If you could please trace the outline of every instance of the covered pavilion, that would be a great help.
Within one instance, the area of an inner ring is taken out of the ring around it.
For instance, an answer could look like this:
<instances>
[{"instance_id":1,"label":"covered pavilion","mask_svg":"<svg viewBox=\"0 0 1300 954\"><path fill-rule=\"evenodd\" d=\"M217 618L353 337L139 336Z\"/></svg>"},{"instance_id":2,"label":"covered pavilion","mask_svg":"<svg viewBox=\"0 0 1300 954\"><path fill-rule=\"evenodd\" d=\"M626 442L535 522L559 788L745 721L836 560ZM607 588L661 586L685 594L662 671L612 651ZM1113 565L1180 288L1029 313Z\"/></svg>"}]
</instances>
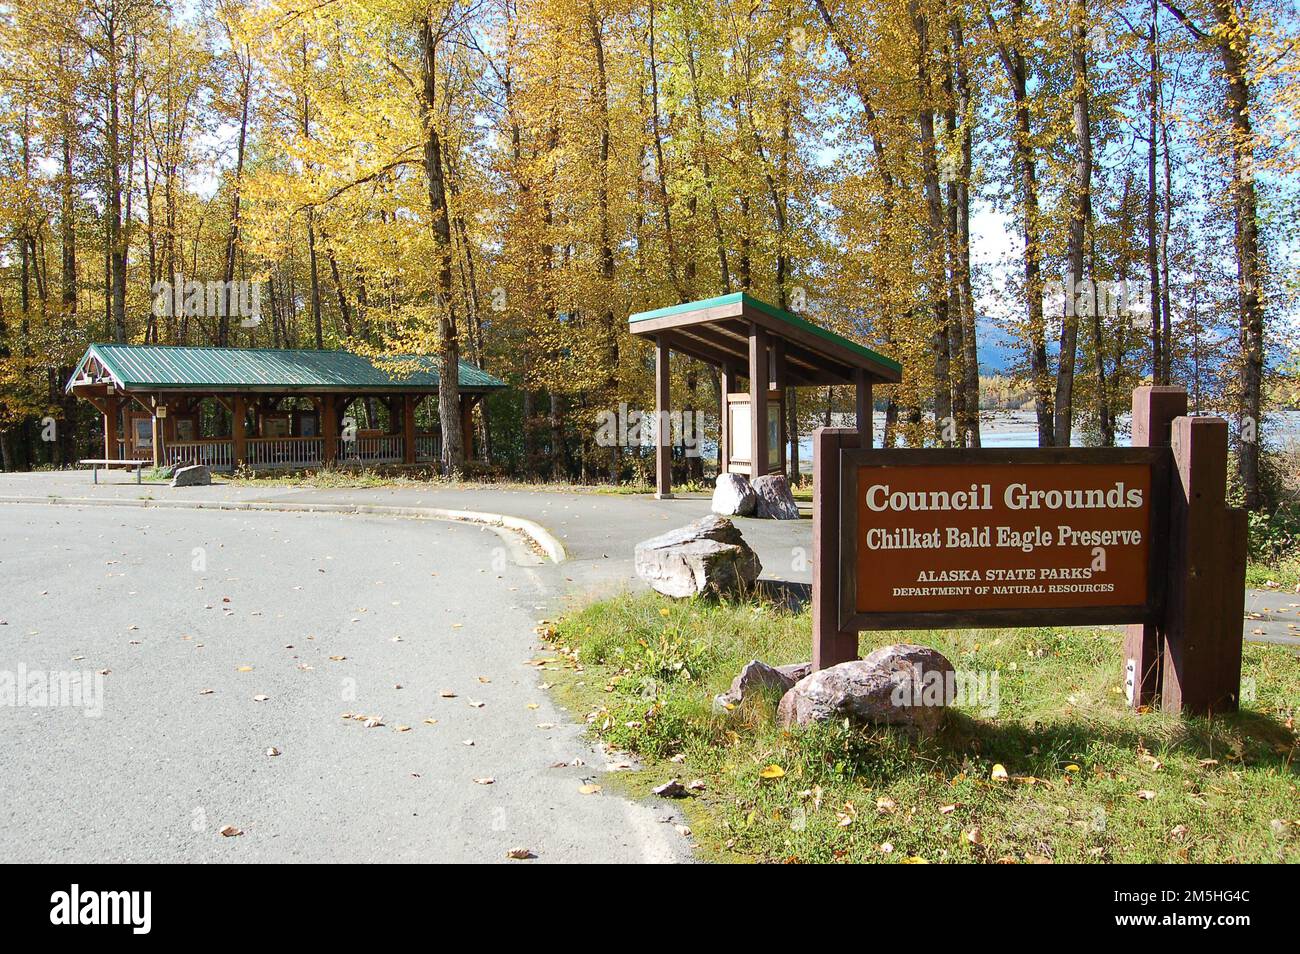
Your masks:
<instances>
[{"instance_id":1,"label":"covered pavilion","mask_svg":"<svg viewBox=\"0 0 1300 954\"><path fill-rule=\"evenodd\" d=\"M420 404L439 391L438 359L432 355L373 358L345 351L289 350L113 344L92 344L77 366L65 390L91 402L103 414L104 458L119 460L152 460L155 466L203 463L215 470L301 468L350 463L411 465L440 460L442 443L438 431L416 427ZM467 456L472 456L472 410L480 400L506 384L472 364L459 363L460 412L467 444ZM358 400L367 405L367 428L359 428L349 411Z\"/></svg>"}]
</instances>

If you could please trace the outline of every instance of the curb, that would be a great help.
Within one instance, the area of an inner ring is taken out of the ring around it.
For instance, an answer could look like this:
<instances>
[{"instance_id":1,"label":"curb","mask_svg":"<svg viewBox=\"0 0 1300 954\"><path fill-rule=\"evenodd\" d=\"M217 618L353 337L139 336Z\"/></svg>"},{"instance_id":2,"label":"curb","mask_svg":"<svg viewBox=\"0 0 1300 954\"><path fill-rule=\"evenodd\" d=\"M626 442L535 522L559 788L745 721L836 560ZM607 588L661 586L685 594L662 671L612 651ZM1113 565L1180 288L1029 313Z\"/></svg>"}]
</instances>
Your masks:
<instances>
[{"instance_id":1,"label":"curb","mask_svg":"<svg viewBox=\"0 0 1300 954\"><path fill-rule=\"evenodd\" d=\"M434 519L503 527L524 536L557 565L568 558L562 543L540 524L524 518L484 512L438 508L389 506L380 505L249 501L202 501L125 498L85 498L0 496L0 504L32 504L86 506L114 506L208 510L364 514L399 517L411 519Z\"/></svg>"}]
</instances>

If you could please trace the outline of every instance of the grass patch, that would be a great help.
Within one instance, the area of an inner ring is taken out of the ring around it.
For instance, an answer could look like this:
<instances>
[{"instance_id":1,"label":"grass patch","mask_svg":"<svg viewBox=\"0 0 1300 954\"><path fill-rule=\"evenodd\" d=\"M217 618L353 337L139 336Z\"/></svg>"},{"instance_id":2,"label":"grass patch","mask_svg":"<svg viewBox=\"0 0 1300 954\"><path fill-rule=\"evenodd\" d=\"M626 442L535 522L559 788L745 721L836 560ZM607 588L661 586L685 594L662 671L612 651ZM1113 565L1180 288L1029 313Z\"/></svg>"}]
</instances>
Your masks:
<instances>
[{"instance_id":1,"label":"grass patch","mask_svg":"<svg viewBox=\"0 0 1300 954\"><path fill-rule=\"evenodd\" d=\"M1265 589L1280 589L1291 593L1300 592L1300 557L1285 557L1269 562L1251 562L1247 564L1246 585L1249 587Z\"/></svg>"},{"instance_id":2,"label":"grass patch","mask_svg":"<svg viewBox=\"0 0 1300 954\"><path fill-rule=\"evenodd\" d=\"M243 468L230 475L227 482L245 487L295 487L321 489L387 488L476 490L483 489L624 495L648 495L654 492L653 486L644 483L608 484L577 484L561 482L496 479L477 479L472 476L454 480L440 476L433 468L401 469L327 468L289 472L261 471ZM692 482L674 485L677 494L712 492L712 487Z\"/></svg>"},{"instance_id":3,"label":"grass patch","mask_svg":"<svg viewBox=\"0 0 1300 954\"><path fill-rule=\"evenodd\" d=\"M319 469L289 472L259 471L244 467L231 474L226 482L239 486L252 487L296 487L326 489L342 489L388 487L426 487L432 481L437 480L432 471L398 474L365 468L340 468L328 467Z\"/></svg>"},{"instance_id":4,"label":"grass patch","mask_svg":"<svg viewBox=\"0 0 1300 954\"><path fill-rule=\"evenodd\" d=\"M1293 711L1300 689L1294 649L1252 644L1245 649L1245 675L1254 679L1257 697L1238 715L1210 720L1130 713L1123 702L1119 631L1035 629L862 634L862 650L903 640L935 646L960 670L995 671L999 676L997 714L953 709L938 736L919 739L899 730L851 728L838 724L786 732L775 727L775 697L750 700L733 713L714 713L711 701L751 657L779 665L809 658L810 616L765 604L712 604L637 593L583 607L547 632L565 662L554 678L560 701L588 719L593 732L613 747L641 755L646 767L623 782L635 796L673 777L706 784L684 804L704 857L730 861L868 862L872 861L1251 862L1300 861L1300 823ZM1007 781L992 779L996 764L1006 767Z\"/></svg>"}]
</instances>

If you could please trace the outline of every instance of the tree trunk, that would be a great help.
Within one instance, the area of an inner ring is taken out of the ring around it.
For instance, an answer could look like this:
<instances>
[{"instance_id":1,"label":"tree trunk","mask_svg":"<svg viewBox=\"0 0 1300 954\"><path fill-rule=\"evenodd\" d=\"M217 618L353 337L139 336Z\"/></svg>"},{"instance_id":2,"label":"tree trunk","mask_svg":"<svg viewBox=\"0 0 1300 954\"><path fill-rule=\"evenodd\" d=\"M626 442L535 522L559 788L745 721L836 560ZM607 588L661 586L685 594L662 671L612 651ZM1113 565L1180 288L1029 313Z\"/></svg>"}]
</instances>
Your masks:
<instances>
[{"instance_id":1,"label":"tree trunk","mask_svg":"<svg viewBox=\"0 0 1300 954\"><path fill-rule=\"evenodd\" d=\"M427 14L420 24L422 55L422 89L421 116L424 127L424 170L427 184L432 231L437 255L437 280L435 298L438 314L439 368L439 414L442 436L442 460L444 475L456 477L463 472L465 459L459 400L459 344L456 307L453 291L453 256L442 141L438 130L435 107L437 102L437 46L443 35L436 33L431 18Z\"/></svg>"},{"instance_id":2,"label":"tree trunk","mask_svg":"<svg viewBox=\"0 0 1300 954\"><path fill-rule=\"evenodd\" d=\"M1055 406L1054 438L1057 446L1068 447L1072 441L1074 380L1077 349L1078 316L1076 303L1084 281L1085 238L1091 223L1091 184L1093 163L1087 66L1088 32L1087 0L1071 0L1071 57L1073 77L1073 124L1077 150L1067 254L1071 282L1064 297ZM1093 301L1092 312L1097 310L1095 288L1093 293L1085 292L1085 298Z\"/></svg>"},{"instance_id":3,"label":"tree trunk","mask_svg":"<svg viewBox=\"0 0 1300 954\"><path fill-rule=\"evenodd\" d=\"M650 103L651 125L656 163L659 201L664 230L667 265L671 282L677 294L679 304L690 300L680 280L677 265L677 250L673 231L661 126L659 113L660 107L656 42L655 0L650 0L649 9L648 32L650 81L652 94Z\"/></svg>"},{"instance_id":4,"label":"tree trunk","mask_svg":"<svg viewBox=\"0 0 1300 954\"><path fill-rule=\"evenodd\" d=\"M1152 19L1148 35L1149 55L1147 178L1146 214L1147 262L1150 309L1150 338L1152 377L1155 384L1166 384L1164 350L1168 344L1162 341L1162 326L1160 310L1161 294L1161 278L1158 265L1157 208L1158 202L1157 179L1157 154L1158 146L1157 129L1159 105L1161 96L1156 9L1153 0Z\"/></svg>"},{"instance_id":5,"label":"tree trunk","mask_svg":"<svg viewBox=\"0 0 1300 954\"><path fill-rule=\"evenodd\" d=\"M240 77L241 111L232 192L231 219L226 244L223 277L225 284L224 293L227 300L219 318L218 345L224 347L229 343L230 319L238 298L233 289L237 249L239 241L242 180L251 92L251 60L246 70L244 62L239 59L233 34L229 36ZM306 98L304 94L304 133L308 133Z\"/></svg>"},{"instance_id":6,"label":"tree trunk","mask_svg":"<svg viewBox=\"0 0 1300 954\"><path fill-rule=\"evenodd\" d=\"M1013 135L1015 160L1019 170L1024 244L1024 276L1029 344L1030 373L1034 390L1039 443L1043 448L1054 444L1054 423L1051 404L1052 397L1046 347L1046 331L1043 317L1038 186L1036 160L1032 138L1031 110L1027 64L1022 49L1021 27L1025 0L1011 0L1011 18L1014 37L1010 45L1004 39L992 14L986 11L986 18L1012 91L1015 113Z\"/></svg>"},{"instance_id":7,"label":"tree trunk","mask_svg":"<svg viewBox=\"0 0 1300 954\"><path fill-rule=\"evenodd\" d=\"M956 185L957 245L954 265L959 296L959 321L962 328L962 383L966 419L964 428L969 447L981 447L979 407L980 403L977 327L974 307L973 284L970 254L970 184L972 172L972 125L974 117L970 80L966 64L963 26L959 15L954 15L949 26L954 46L953 59L956 82L957 106L961 119L959 178Z\"/></svg>"},{"instance_id":8,"label":"tree trunk","mask_svg":"<svg viewBox=\"0 0 1300 954\"><path fill-rule=\"evenodd\" d=\"M693 33L689 33L686 39L685 55L691 84L691 95L694 106L697 135L697 146L710 206L710 215L720 271L719 285L723 294L731 293L731 282L728 259L721 218L715 191L715 182L707 150L706 137L706 125L703 110L703 103L699 88Z\"/></svg>"},{"instance_id":9,"label":"tree trunk","mask_svg":"<svg viewBox=\"0 0 1300 954\"><path fill-rule=\"evenodd\" d=\"M618 398L619 337L620 331L613 308L615 289L615 262L610 220L609 169L611 136L608 109L608 80L601 23L596 16L594 4L589 0L587 8L587 24L593 49L596 74L595 104L597 113L599 178L597 193L599 244L598 261L601 295L607 304L601 319L603 332L606 375L603 388L606 406L614 407ZM618 483L619 449L616 442L609 449L609 470L612 483Z\"/></svg>"},{"instance_id":10,"label":"tree trunk","mask_svg":"<svg viewBox=\"0 0 1300 954\"><path fill-rule=\"evenodd\" d=\"M918 115L927 217L924 230L924 247L929 259L926 267L928 295L932 314L931 347L934 364L934 390L933 394L936 434L943 445L952 444L950 435L954 426L950 366L950 338L944 214L940 192L935 134L933 93L930 80L929 61L930 54L928 17L915 0L910 0L909 7L917 43L916 72L921 104Z\"/></svg>"},{"instance_id":11,"label":"tree trunk","mask_svg":"<svg viewBox=\"0 0 1300 954\"><path fill-rule=\"evenodd\" d=\"M1241 20L1235 0L1212 0L1211 6L1218 28L1211 34L1199 28L1174 3L1162 0L1164 6L1185 26L1197 41L1215 46L1221 59L1226 90L1225 103L1229 126L1233 168L1232 193L1239 307L1238 322L1238 343L1242 365L1237 395L1238 469L1246 509L1257 510L1264 504L1259 471L1264 353L1264 310L1262 296L1264 273L1259 240L1253 127L1250 113L1252 94L1248 72L1250 43L1249 25Z\"/></svg>"}]
</instances>

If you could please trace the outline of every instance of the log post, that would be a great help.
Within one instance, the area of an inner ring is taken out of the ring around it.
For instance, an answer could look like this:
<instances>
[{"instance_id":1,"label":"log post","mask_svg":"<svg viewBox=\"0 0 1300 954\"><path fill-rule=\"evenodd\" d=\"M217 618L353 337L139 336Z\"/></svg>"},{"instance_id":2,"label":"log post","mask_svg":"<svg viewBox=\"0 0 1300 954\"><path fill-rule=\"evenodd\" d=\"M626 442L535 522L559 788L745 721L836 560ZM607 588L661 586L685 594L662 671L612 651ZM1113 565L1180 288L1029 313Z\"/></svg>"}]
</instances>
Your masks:
<instances>
[{"instance_id":1,"label":"log post","mask_svg":"<svg viewBox=\"0 0 1300 954\"><path fill-rule=\"evenodd\" d=\"M670 349L666 338L660 334L656 339L655 384L656 412L655 428L656 466L656 498L664 499L672 497L671 475L671 441L669 407L671 402L670 387Z\"/></svg>"},{"instance_id":2,"label":"log post","mask_svg":"<svg viewBox=\"0 0 1300 954\"><path fill-rule=\"evenodd\" d=\"M792 486L798 475L787 473L789 436L788 429L786 385L787 387L785 340L778 338L772 342L770 350L770 393L779 393L778 404L778 440L779 448L777 473L785 474Z\"/></svg>"},{"instance_id":3,"label":"log post","mask_svg":"<svg viewBox=\"0 0 1300 954\"><path fill-rule=\"evenodd\" d=\"M160 403L156 397L152 399L151 420L152 442L152 453L153 467L158 468L162 466L163 460L163 450L165 426L165 418L160 418L158 414Z\"/></svg>"},{"instance_id":4,"label":"log post","mask_svg":"<svg viewBox=\"0 0 1300 954\"><path fill-rule=\"evenodd\" d=\"M232 454L233 466L236 470L243 465L247 458L246 442L247 436L247 398L242 395L235 395L232 399L231 409L232 417Z\"/></svg>"},{"instance_id":5,"label":"log post","mask_svg":"<svg viewBox=\"0 0 1300 954\"><path fill-rule=\"evenodd\" d=\"M841 631L839 621L841 545L853 546L854 541L840 541L840 450L864 447L858 432L850 429L822 427L814 431L813 448L814 499L813 516L813 551L814 556L812 610L813 649L812 670L816 671L858 658L858 635L856 631Z\"/></svg>"},{"instance_id":6,"label":"log post","mask_svg":"<svg viewBox=\"0 0 1300 954\"><path fill-rule=\"evenodd\" d=\"M728 473L730 464L730 424L729 401L735 382L732 369L724 364L720 369L719 453L718 474Z\"/></svg>"},{"instance_id":7,"label":"log post","mask_svg":"<svg viewBox=\"0 0 1300 954\"><path fill-rule=\"evenodd\" d=\"M319 397L320 415L320 427L323 440L323 463L332 467L337 463L338 451L339 422L335 395L327 394Z\"/></svg>"},{"instance_id":8,"label":"log post","mask_svg":"<svg viewBox=\"0 0 1300 954\"><path fill-rule=\"evenodd\" d=\"M854 379L855 394L856 428L861 438L861 446L867 448L872 446L873 434L872 381L865 369L855 369Z\"/></svg>"},{"instance_id":9,"label":"log post","mask_svg":"<svg viewBox=\"0 0 1300 954\"><path fill-rule=\"evenodd\" d=\"M104 449L104 459L118 459L121 453L118 449L119 418L121 401L115 394L110 393L106 395L103 427Z\"/></svg>"},{"instance_id":10,"label":"log post","mask_svg":"<svg viewBox=\"0 0 1300 954\"><path fill-rule=\"evenodd\" d=\"M407 394L403 396L402 413L403 459L404 464L411 465L416 464L415 399L413 395Z\"/></svg>"},{"instance_id":11,"label":"log post","mask_svg":"<svg viewBox=\"0 0 1300 954\"><path fill-rule=\"evenodd\" d=\"M474 460L474 431L472 414L474 403L474 395L461 393L459 397L460 404L461 420L465 457L466 461Z\"/></svg>"},{"instance_id":12,"label":"log post","mask_svg":"<svg viewBox=\"0 0 1300 954\"><path fill-rule=\"evenodd\" d=\"M1223 418L1177 417L1171 427L1172 468L1169 543L1169 571L1161 684L1162 709L1175 713L1206 715L1237 711L1239 701L1244 609L1246 517L1244 511L1230 509L1225 505L1228 428Z\"/></svg>"},{"instance_id":13,"label":"log post","mask_svg":"<svg viewBox=\"0 0 1300 954\"><path fill-rule=\"evenodd\" d=\"M768 473L767 411L770 382L770 371L768 353L768 338L766 330L751 322L749 333L749 377L751 426L751 480Z\"/></svg>"},{"instance_id":14,"label":"log post","mask_svg":"<svg viewBox=\"0 0 1300 954\"><path fill-rule=\"evenodd\" d=\"M1149 623L1126 625L1123 646L1123 658L1125 669L1125 689L1128 702L1134 710L1155 706L1160 700L1164 633L1162 625ZM1135 447L1169 446L1171 425L1174 419L1187 413L1187 393L1182 387L1146 387L1135 388L1132 395L1131 445ZM1153 488L1153 496L1165 492L1165 488Z\"/></svg>"}]
</instances>

